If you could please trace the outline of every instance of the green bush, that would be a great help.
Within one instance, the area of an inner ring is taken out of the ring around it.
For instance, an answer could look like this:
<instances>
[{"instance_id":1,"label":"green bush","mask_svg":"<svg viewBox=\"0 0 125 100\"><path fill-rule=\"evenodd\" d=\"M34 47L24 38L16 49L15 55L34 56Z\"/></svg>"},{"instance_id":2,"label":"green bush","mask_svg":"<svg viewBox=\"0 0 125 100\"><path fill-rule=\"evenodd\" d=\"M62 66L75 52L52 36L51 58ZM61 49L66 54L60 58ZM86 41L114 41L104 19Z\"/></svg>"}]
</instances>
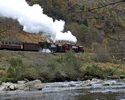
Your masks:
<instances>
[{"instance_id":1,"label":"green bush","mask_svg":"<svg viewBox=\"0 0 125 100\"><path fill-rule=\"evenodd\" d=\"M7 61L12 65L10 66L16 67L17 66L21 66L23 64L22 59L18 58L11 58Z\"/></svg>"},{"instance_id":2,"label":"green bush","mask_svg":"<svg viewBox=\"0 0 125 100\"><path fill-rule=\"evenodd\" d=\"M12 77L9 78L5 76L1 76L3 77L0 77L0 81L6 82L10 82L14 81L14 78Z\"/></svg>"},{"instance_id":3,"label":"green bush","mask_svg":"<svg viewBox=\"0 0 125 100\"><path fill-rule=\"evenodd\" d=\"M67 75L69 78L74 80L78 78L79 77L80 69L82 65L78 57L76 57L76 55L74 54L76 54L73 50L69 50L68 52L67 50L64 56L64 59L61 65L62 71L66 73L67 73Z\"/></svg>"},{"instance_id":4,"label":"green bush","mask_svg":"<svg viewBox=\"0 0 125 100\"><path fill-rule=\"evenodd\" d=\"M59 64L54 61L49 61L47 66L52 69L55 69L58 65Z\"/></svg>"},{"instance_id":5,"label":"green bush","mask_svg":"<svg viewBox=\"0 0 125 100\"><path fill-rule=\"evenodd\" d=\"M101 15L100 17L103 21L105 17L104 16L104 15Z\"/></svg>"},{"instance_id":6,"label":"green bush","mask_svg":"<svg viewBox=\"0 0 125 100\"><path fill-rule=\"evenodd\" d=\"M99 78L104 78L103 73L103 72L102 68L97 65L91 65L93 66L88 65L86 68L85 75L90 76L96 77Z\"/></svg>"}]
</instances>

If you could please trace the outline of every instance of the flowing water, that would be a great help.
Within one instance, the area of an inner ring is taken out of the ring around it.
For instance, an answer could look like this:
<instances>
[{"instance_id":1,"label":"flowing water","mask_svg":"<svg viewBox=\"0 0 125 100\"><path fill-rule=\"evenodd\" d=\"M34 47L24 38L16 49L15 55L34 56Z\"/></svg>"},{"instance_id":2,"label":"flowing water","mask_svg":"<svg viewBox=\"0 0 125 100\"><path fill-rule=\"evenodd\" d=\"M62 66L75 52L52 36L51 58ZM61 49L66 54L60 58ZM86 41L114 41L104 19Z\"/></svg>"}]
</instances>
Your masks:
<instances>
[{"instance_id":1,"label":"flowing water","mask_svg":"<svg viewBox=\"0 0 125 100\"><path fill-rule=\"evenodd\" d=\"M103 86L103 83L95 84L94 84L91 86L82 86L78 85L83 81L79 81L75 82L74 81L70 82L59 82L47 83L43 83L45 87L40 91L14 91L0 92L0 100L125 100L125 82L113 80L107 80L107 81L115 83L113 84L115 85ZM72 83L76 85L74 86L66 86L67 83Z\"/></svg>"}]
</instances>

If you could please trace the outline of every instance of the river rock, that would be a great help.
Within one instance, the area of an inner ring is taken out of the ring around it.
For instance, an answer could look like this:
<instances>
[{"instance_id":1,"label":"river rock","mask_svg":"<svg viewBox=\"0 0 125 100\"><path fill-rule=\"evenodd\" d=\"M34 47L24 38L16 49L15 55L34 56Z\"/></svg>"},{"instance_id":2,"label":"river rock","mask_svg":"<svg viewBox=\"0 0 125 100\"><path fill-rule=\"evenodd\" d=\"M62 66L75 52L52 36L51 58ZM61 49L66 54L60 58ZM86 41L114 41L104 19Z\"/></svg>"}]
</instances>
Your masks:
<instances>
[{"instance_id":1,"label":"river rock","mask_svg":"<svg viewBox=\"0 0 125 100\"><path fill-rule=\"evenodd\" d=\"M114 85L114 83L110 82L104 82L103 86L107 86Z\"/></svg>"},{"instance_id":2,"label":"river rock","mask_svg":"<svg viewBox=\"0 0 125 100\"><path fill-rule=\"evenodd\" d=\"M120 78L123 79L125 78L125 75L120 75Z\"/></svg>"},{"instance_id":3,"label":"river rock","mask_svg":"<svg viewBox=\"0 0 125 100\"><path fill-rule=\"evenodd\" d=\"M3 91L5 88L6 87L2 86L0 87L0 91Z\"/></svg>"},{"instance_id":4,"label":"river rock","mask_svg":"<svg viewBox=\"0 0 125 100\"><path fill-rule=\"evenodd\" d=\"M85 86L91 86L93 84L103 83L105 81L98 79L94 79L90 80L84 81L78 85L82 86L84 85Z\"/></svg>"},{"instance_id":5,"label":"river rock","mask_svg":"<svg viewBox=\"0 0 125 100\"><path fill-rule=\"evenodd\" d=\"M64 84L64 86L68 87L72 86L71 87L77 86L73 83L66 83L68 84Z\"/></svg>"},{"instance_id":6,"label":"river rock","mask_svg":"<svg viewBox=\"0 0 125 100\"><path fill-rule=\"evenodd\" d=\"M4 83L6 82L2 82L3 87L4 86L8 86L7 87L13 84L14 83L8 82Z\"/></svg>"},{"instance_id":7,"label":"river rock","mask_svg":"<svg viewBox=\"0 0 125 100\"><path fill-rule=\"evenodd\" d=\"M10 89L6 86L1 86L0 89L0 91L9 91Z\"/></svg>"},{"instance_id":8,"label":"river rock","mask_svg":"<svg viewBox=\"0 0 125 100\"><path fill-rule=\"evenodd\" d=\"M0 85L2 85L2 81L0 81Z\"/></svg>"},{"instance_id":9,"label":"river rock","mask_svg":"<svg viewBox=\"0 0 125 100\"><path fill-rule=\"evenodd\" d=\"M8 87L12 90L14 90L15 87L14 84L12 84Z\"/></svg>"},{"instance_id":10,"label":"river rock","mask_svg":"<svg viewBox=\"0 0 125 100\"><path fill-rule=\"evenodd\" d=\"M42 90L43 86L44 87L40 80L33 80L35 81L30 81L26 83L25 82L26 89L24 90L28 89L31 90Z\"/></svg>"},{"instance_id":11,"label":"river rock","mask_svg":"<svg viewBox=\"0 0 125 100\"><path fill-rule=\"evenodd\" d=\"M38 90L42 90L43 86L44 87L40 80L33 80L35 81L30 81L26 83L24 82L26 81L20 81L16 82L19 84L14 83L16 84L9 82L6 83L4 82L3 81L0 87L0 91L4 91L13 90L18 90L16 89L21 90L31 90L29 91Z\"/></svg>"},{"instance_id":12,"label":"river rock","mask_svg":"<svg viewBox=\"0 0 125 100\"><path fill-rule=\"evenodd\" d=\"M26 83L26 81L17 81L18 84L22 84Z\"/></svg>"},{"instance_id":13,"label":"river rock","mask_svg":"<svg viewBox=\"0 0 125 100\"><path fill-rule=\"evenodd\" d=\"M16 88L19 90L25 90L26 87L25 84L19 84L15 85L15 89Z\"/></svg>"},{"instance_id":14,"label":"river rock","mask_svg":"<svg viewBox=\"0 0 125 100\"><path fill-rule=\"evenodd\" d=\"M35 81L30 81L24 84L27 85L31 85L42 84L40 80L33 80Z\"/></svg>"},{"instance_id":15,"label":"river rock","mask_svg":"<svg viewBox=\"0 0 125 100\"><path fill-rule=\"evenodd\" d=\"M84 81L78 85L82 86L91 82L90 80L85 80L87 81Z\"/></svg>"},{"instance_id":16,"label":"river rock","mask_svg":"<svg viewBox=\"0 0 125 100\"><path fill-rule=\"evenodd\" d=\"M104 81L99 79L92 79L92 82L96 82L93 84L97 83L95 84L100 83L104 83Z\"/></svg>"},{"instance_id":17,"label":"river rock","mask_svg":"<svg viewBox=\"0 0 125 100\"><path fill-rule=\"evenodd\" d=\"M19 85L17 84L12 84L9 86L10 90L15 90L19 89Z\"/></svg>"}]
</instances>

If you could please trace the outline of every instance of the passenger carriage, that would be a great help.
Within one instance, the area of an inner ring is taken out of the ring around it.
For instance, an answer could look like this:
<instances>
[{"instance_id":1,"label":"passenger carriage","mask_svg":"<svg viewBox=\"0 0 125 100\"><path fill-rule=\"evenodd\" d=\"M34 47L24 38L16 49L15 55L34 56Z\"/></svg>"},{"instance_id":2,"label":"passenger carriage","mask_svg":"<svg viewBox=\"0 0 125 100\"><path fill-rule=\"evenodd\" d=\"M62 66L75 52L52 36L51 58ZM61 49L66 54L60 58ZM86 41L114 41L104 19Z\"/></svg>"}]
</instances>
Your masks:
<instances>
[{"instance_id":1,"label":"passenger carriage","mask_svg":"<svg viewBox=\"0 0 125 100\"><path fill-rule=\"evenodd\" d=\"M22 44L22 42L21 41L9 40L1 40L0 38L0 49L14 50L19 50L23 49Z\"/></svg>"}]
</instances>

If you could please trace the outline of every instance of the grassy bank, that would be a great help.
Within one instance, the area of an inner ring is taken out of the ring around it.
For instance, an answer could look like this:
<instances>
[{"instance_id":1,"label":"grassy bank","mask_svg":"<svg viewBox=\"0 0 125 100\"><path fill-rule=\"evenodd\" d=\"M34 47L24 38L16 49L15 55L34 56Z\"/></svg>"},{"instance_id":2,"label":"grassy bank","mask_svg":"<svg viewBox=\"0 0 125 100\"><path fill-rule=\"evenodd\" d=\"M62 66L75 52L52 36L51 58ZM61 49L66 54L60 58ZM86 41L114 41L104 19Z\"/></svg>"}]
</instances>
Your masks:
<instances>
[{"instance_id":1,"label":"grassy bank","mask_svg":"<svg viewBox=\"0 0 125 100\"><path fill-rule=\"evenodd\" d=\"M25 78L29 80L39 79L44 82L61 81L63 81L68 80L68 81L80 79L81 80L83 80L95 78L103 78L101 79L108 78L119 78L121 74L122 75L125 75L125 65L123 64L121 65L119 69L114 72L113 71L119 66L120 62L116 63L113 59L111 59L107 62L99 62L97 57L95 54L91 53L76 54L75 52L71 50L72 51L68 51L64 54L56 54L58 53L53 54L49 54L40 52L0 52L0 81L6 81L4 82L10 81L15 82L18 80L22 80Z\"/></svg>"}]
</instances>

